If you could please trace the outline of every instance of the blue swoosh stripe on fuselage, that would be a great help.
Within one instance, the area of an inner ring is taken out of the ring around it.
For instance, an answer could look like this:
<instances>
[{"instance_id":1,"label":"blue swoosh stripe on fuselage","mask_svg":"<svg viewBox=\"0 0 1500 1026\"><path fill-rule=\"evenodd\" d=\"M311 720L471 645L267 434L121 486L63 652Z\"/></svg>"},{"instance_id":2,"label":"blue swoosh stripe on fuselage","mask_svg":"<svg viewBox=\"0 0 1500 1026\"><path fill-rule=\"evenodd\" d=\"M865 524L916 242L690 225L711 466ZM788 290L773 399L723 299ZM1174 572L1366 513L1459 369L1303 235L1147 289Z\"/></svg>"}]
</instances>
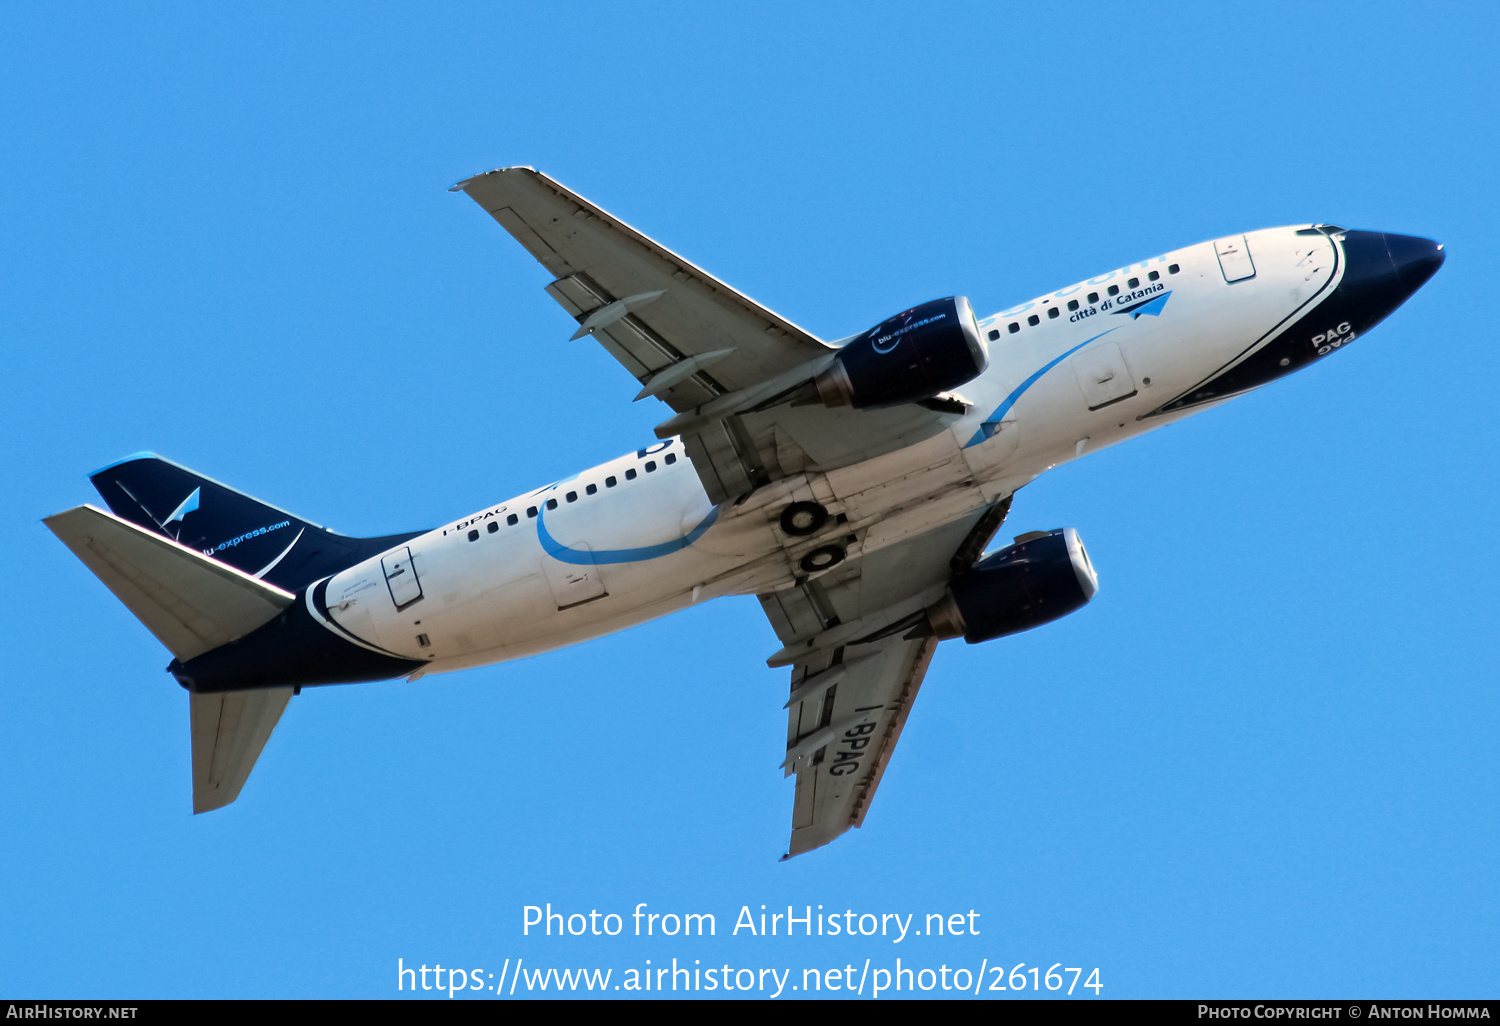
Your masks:
<instances>
[{"instance_id":1,"label":"blue swoosh stripe on fuselage","mask_svg":"<svg viewBox=\"0 0 1500 1026\"><path fill-rule=\"evenodd\" d=\"M1092 342L1116 329L1112 328L1104 332L1090 338L1062 354L1035 372L1012 391L1000 405L985 420L972 438L964 445L964 449L981 443L991 437L984 432L984 424L998 423L1028 389L1048 371L1072 354Z\"/></svg>"},{"instance_id":2,"label":"blue swoosh stripe on fuselage","mask_svg":"<svg viewBox=\"0 0 1500 1026\"><path fill-rule=\"evenodd\" d=\"M574 549L562 544L550 535L544 524L545 509L539 511L537 519L538 538L546 553L561 562L576 565L611 564L646 561L668 555L686 548L702 536L717 519L720 507L714 506L706 517L685 536L665 543L635 548L591 551Z\"/></svg>"}]
</instances>

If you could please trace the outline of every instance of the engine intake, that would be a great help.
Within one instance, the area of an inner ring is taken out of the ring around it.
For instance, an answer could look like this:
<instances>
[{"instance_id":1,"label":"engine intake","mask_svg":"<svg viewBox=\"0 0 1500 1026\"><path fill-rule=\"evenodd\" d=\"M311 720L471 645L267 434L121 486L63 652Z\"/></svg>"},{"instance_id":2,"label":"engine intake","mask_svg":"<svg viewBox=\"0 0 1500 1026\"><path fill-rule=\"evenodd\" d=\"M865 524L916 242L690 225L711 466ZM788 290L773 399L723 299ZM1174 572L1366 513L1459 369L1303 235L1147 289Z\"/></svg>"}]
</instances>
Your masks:
<instances>
[{"instance_id":1,"label":"engine intake","mask_svg":"<svg viewBox=\"0 0 1500 1026\"><path fill-rule=\"evenodd\" d=\"M975 378L987 368L988 353L966 296L955 296L928 302L894 316L842 347L832 365L815 378L819 399L828 407L878 408L929 399Z\"/></svg>"},{"instance_id":2,"label":"engine intake","mask_svg":"<svg viewBox=\"0 0 1500 1026\"><path fill-rule=\"evenodd\" d=\"M1097 591L1097 577L1076 530L1069 528L1026 535L1010 546L980 560L970 570L954 578L946 596L927 610L928 622L937 638L961 637L972 644L1027 630L1069 614L1087 604Z\"/></svg>"}]
</instances>

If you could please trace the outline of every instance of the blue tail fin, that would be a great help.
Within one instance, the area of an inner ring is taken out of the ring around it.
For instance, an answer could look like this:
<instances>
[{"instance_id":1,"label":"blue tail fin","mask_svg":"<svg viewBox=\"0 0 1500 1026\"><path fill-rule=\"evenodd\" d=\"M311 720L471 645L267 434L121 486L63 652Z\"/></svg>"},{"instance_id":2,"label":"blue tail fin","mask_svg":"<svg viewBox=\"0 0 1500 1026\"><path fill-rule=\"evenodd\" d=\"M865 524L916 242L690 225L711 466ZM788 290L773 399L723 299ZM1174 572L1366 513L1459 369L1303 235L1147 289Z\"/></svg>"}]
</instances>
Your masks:
<instances>
[{"instance_id":1,"label":"blue tail fin","mask_svg":"<svg viewBox=\"0 0 1500 1026\"><path fill-rule=\"evenodd\" d=\"M139 453L92 473L89 478L111 511L120 517L293 593L306 585L377 554L422 532L363 539L339 535L150 453Z\"/></svg>"}]
</instances>

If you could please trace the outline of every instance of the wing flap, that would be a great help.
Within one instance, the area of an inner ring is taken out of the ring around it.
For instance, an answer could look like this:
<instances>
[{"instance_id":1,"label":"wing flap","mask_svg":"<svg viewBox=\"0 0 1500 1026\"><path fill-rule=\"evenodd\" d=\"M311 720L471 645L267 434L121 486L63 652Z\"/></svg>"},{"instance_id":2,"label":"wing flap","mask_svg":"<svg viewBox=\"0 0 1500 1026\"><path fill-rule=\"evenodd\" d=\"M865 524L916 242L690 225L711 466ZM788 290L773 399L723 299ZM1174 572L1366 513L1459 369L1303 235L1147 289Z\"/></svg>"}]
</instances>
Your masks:
<instances>
[{"instance_id":1,"label":"wing flap","mask_svg":"<svg viewBox=\"0 0 1500 1026\"><path fill-rule=\"evenodd\" d=\"M106 512L86 505L44 519L46 525L179 660L185 661L241 637L273 619L296 599L292 594Z\"/></svg>"},{"instance_id":2,"label":"wing flap","mask_svg":"<svg viewBox=\"0 0 1500 1026\"><path fill-rule=\"evenodd\" d=\"M293 694L290 688L190 694L190 708L194 814L223 807L236 799Z\"/></svg>"}]
</instances>

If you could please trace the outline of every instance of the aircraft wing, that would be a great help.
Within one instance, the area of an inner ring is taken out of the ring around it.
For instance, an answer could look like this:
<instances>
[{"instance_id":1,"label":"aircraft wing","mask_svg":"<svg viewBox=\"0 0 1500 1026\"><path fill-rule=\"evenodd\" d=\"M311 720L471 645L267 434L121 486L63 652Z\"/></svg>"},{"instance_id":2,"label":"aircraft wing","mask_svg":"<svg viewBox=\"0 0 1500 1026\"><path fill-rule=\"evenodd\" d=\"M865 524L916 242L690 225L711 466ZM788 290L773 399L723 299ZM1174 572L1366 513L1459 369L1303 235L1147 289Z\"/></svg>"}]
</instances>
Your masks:
<instances>
[{"instance_id":1,"label":"aircraft wing","mask_svg":"<svg viewBox=\"0 0 1500 1026\"><path fill-rule=\"evenodd\" d=\"M986 510L888 547L793 588L758 596L784 647L767 662L792 667L784 771L797 777L787 858L821 846L863 822L938 644L924 629L923 611L942 595L952 575L972 565L1009 512L1009 497Z\"/></svg>"},{"instance_id":2,"label":"aircraft wing","mask_svg":"<svg viewBox=\"0 0 1500 1026\"><path fill-rule=\"evenodd\" d=\"M637 400L653 394L678 413L657 427L658 438L680 437L713 503L745 496L765 483L809 470L827 470L876 456L943 430L945 415L913 405L881 411L786 405L786 397L834 359L836 349L719 280L531 167L495 169L452 186L475 200L555 277L546 289L580 325L573 338L590 334L642 384Z\"/></svg>"}]
</instances>

